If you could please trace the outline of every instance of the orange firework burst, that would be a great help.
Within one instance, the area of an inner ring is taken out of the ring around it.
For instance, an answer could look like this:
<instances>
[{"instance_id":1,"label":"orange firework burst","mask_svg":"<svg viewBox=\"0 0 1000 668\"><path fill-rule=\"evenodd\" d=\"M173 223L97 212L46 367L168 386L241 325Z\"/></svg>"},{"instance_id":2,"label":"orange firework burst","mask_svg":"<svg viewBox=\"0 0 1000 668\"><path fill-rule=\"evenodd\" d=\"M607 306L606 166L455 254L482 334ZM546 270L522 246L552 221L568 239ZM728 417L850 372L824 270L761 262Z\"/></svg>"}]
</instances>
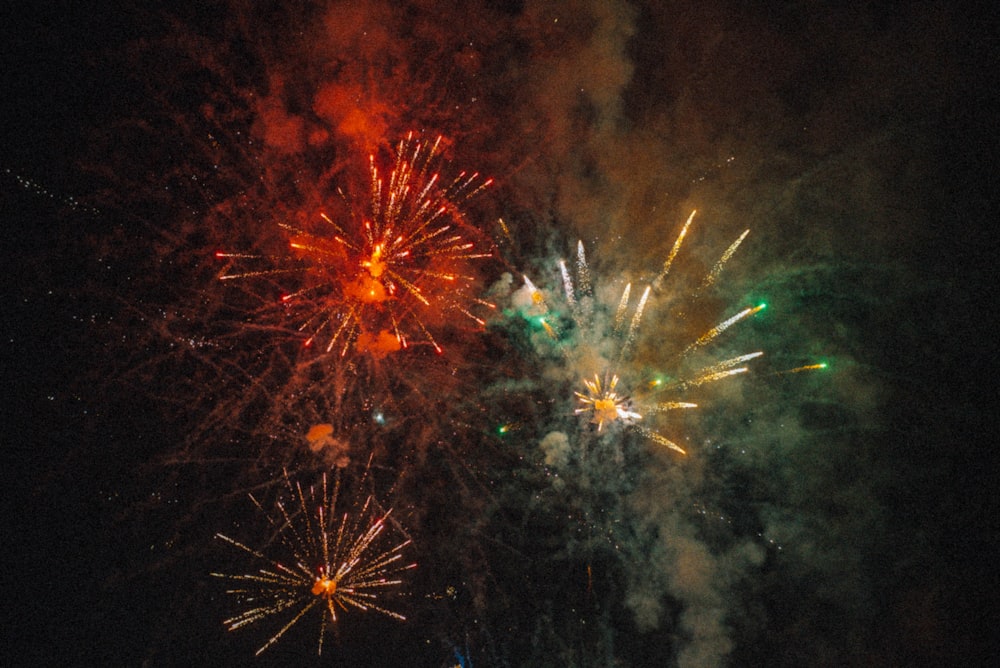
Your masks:
<instances>
[{"instance_id":1,"label":"orange firework burst","mask_svg":"<svg viewBox=\"0 0 1000 668\"><path fill-rule=\"evenodd\" d=\"M370 156L370 194L363 209L355 206L338 190L347 207L343 217L319 213L311 227L278 223L288 235L291 257L271 268L235 270L228 266L220 278L226 280L291 274L299 277L300 284L280 301L299 323L296 327L310 347L322 339L326 353L338 348L343 356L352 348L378 358L420 342L441 351L428 322L439 323L458 313L482 325L483 321L472 313L472 304L491 305L466 295L473 281L472 262L492 255L481 247L479 231L467 221L459 205L493 183L474 174L461 173L449 183L443 183L436 169L442 138L427 143L411 133L397 145L388 175L382 176L376 155ZM217 253L218 257L241 262L275 262L275 258L237 253Z\"/></svg>"},{"instance_id":2,"label":"orange firework burst","mask_svg":"<svg viewBox=\"0 0 1000 668\"><path fill-rule=\"evenodd\" d=\"M290 611L290 619L257 650L258 655L274 644L293 626L312 610L318 609L322 615L319 638L319 654L322 650L326 627L337 623L337 613L351 608L374 611L402 620L403 616L382 606L378 593L399 586L402 582L396 575L417 565L402 562L402 551L409 541L381 550L376 548L386 528L386 522L391 510L374 517L374 502L369 496L357 513L343 513L338 522L336 511L339 477L330 491L324 474L319 488L304 490L299 482L293 485L286 474L285 479L287 491L293 499L291 509L280 500L276 503L277 515L271 516L251 494L251 500L277 530L277 550L285 561L281 561L222 534L216 536L267 564L254 573L236 575L217 573L211 575L234 582L234 588L227 591L248 605L246 610L225 621L230 631Z\"/></svg>"}]
</instances>

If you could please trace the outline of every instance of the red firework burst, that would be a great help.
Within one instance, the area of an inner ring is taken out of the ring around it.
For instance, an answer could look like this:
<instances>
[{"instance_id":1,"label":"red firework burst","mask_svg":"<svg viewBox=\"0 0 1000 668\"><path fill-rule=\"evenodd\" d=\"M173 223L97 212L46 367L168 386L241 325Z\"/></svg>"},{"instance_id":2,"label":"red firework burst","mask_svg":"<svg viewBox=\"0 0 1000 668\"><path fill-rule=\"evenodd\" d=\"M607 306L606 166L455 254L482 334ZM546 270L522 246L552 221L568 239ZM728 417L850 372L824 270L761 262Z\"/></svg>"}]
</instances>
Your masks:
<instances>
[{"instance_id":1,"label":"red firework burst","mask_svg":"<svg viewBox=\"0 0 1000 668\"><path fill-rule=\"evenodd\" d=\"M483 321L472 313L475 304L492 308L492 304L470 297L474 261L491 256L478 229L469 223L460 205L493 182L464 172L444 184L437 169L442 138L427 143L411 133L397 145L387 175L382 175L377 157L370 155L370 192L363 206L356 206L341 190L337 190L346 206L341 216L320 212L309 226L278 223L287 236L290 255L284 258L237 253L218 252L217 257L232 260L219 278L227 280L272 276L295 277L296 287L281 297L282 304L309 348L320 342L327 353L338 348L342 356L352 349L378 358L415 344L426 344L442 352L431 330L458 314L482 325ZM235 266L265 262L270 266Z\"/></svg>"}]
</instances>

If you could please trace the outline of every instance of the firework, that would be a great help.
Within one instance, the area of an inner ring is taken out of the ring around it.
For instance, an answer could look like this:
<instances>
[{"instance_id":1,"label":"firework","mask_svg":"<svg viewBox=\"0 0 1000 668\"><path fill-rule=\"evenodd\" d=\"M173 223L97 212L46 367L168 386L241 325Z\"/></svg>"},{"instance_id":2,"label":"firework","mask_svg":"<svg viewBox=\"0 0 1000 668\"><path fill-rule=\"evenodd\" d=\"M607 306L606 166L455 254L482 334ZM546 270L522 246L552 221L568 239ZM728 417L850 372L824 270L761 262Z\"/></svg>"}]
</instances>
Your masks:
<instances>
[{"instance_id":1,"label":"firework","mask_svg":"<svg viewBox=\"0 0 1000 668\"><path fill-rule=\"evenodd\" d=\"M318 650L321 655L326 628L337 623L338 613L349 609L370 610L401 620L404 616L383 606L379 595L402 584L398 574L417 565L404 563L402 553L409 540L380 550L390 510L376 516L373 499L369 496L356 513L345 512L337 519L336 508L340 486L338 476L330 489L325 474L318 488L303 489L300 483L292 484L286 472L285 485L292 502L276 501L276 513L268 513L251 494L251 499L277 533L274 549L280 556L269 556L223 534L217 534L218 538L248 554L265 565L255 572L246 574L211 573L232 583L228 592L249 607L224 622L230 631L264 620L283 618L286 622L256 651L258 655L274 644L293 626L313 610L318 610L321 617Z\"/></svg>"},{"instance_id":2,"label":"firework","mask_svg":"<svg viewBox=\"0 0 1000 668\"><path fill-rule=\"evenodd\" d=\"M693 211L683 226L659 274L643 290L635 305L631 308L632 283L626 284L608 328L598 316L600 310L595 305L591 274L582 242L578 242L574 276L564 260L559 265L564 298L578 335L577 346L586 350L567 353L589 365L602 367L595 372L593 368L579 380L583 387L573 392L577 401L576 414L583 416L601 432L608 426L618 423L634 429L653 441L685 455L684 449L658 431L642 425L644 417L680 409L697 408L696 403L674 399L662 400L664 394L681 394L687 390L747 372L747 363L763 355L760 351L747 353L682 372L674 379L665 381L658 377L645 381L629 378L630 382L624 382L628 368L625 364L636 341L647 303L653 293L660 288L680 250L694 217ZM681 350L674 362L679 369L684 369L693 352L707 346L729 328L766 308L764 303L744 309L711 328ZM552 313L543 293L525 277L525 287L530 297L530 311L552 339L559 340L559 334L549 320ZM726 250L701 282L700 291L714 283L749 232L745 230ZM609 348L607 338L614 342Z\"/></svg>"},{"instance_id":3,"label":"firework","mask_svg":"<svg viewBox=\"0 0 1000 668\"><path fill-rule=\"evenodd\" d=\"M489 186L493 180L463 172L449 183L443 183L435 168L439 161L442 137L427 143L412 133L398 143L387 175L383 175L376 155L369 156L370 191L364 206L359 208L340 190L342 214L319 213L310 225L279 224L288 242L289 256L282 258L241 253L217 252L218 257L230 262L219 278L226 280L268 277L294 278L297 286L279 299L309 348L320 342L327 353L337 349L343 357L351 348L378 358L415 344L426 344L442 352L431 330L456 315L482 326L485 322L472 312L479 305L490 309L492 304L469 297L474 261L491 256L491 252L482 248L480 232L468 222L459 205Z\"/></svg>"},{"instance_id":4,"label":"firework","mask_svg":"<svg viewBox=\"0 0 1000 668\"><path fill-rule=\"evenodd\" d=\"M600 377L596 375L593 381L583 380L587 393L575 392L582 406L576 410L576 414L587 413L592 415L591 421L597 424L598 431L602 430L604 423L618 420L629 421L639 419L641 415L631 410L627 397L621 397L615 390L619 380L618 376L614 375L602 384Z\"/></svg>"}]
</instances>

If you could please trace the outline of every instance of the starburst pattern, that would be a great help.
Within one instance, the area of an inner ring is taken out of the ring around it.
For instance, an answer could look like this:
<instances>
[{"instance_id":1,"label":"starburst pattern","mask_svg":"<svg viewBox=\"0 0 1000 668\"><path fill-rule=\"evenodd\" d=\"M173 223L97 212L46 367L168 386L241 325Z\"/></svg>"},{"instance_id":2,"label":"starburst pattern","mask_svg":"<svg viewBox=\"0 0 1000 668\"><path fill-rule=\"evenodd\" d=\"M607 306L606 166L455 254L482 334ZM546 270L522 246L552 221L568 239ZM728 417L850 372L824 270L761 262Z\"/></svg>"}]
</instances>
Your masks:
<instances>
[{"instance_id":1,"label":"starburst pattern","mask_svg":"<svg viewBox=\"0 0 1000 668\"><path fill-rule=\"evenodd\" d=\"M266 564L255 572L244 574L211 573L231 582L233 587L226 591L249 607L224 622L231 631L261 621L287 615L287 620L257 651L258 655L274 644L292 627L314 609L321 614L318 651L322 653L326 627L337 624L338 614L351 608L376 612L401 620L404 616L382 605L380 594L401 584L398 574L417 565L404 562L402 552L409 544L408 540L380 550L391 510L376 515L373 499L369 496L356 512L345 512L338 517L336 508L340 489L339 477L329 487L325 473L318 486L305 489L297 481L294 485L285 473L285 487L291 501L277 500L275 514L268 513L252 494L251 499L277 533L272 556L222 534L216 537Z\"/></svg>"},{"instance_id":2,"label":"starburst pattern","mask_svg":"<svg viewBox=\"0 0 1000 668\"><path fill-rule=\"evenodd\" d=\"M431 329L457 315L468 318L480 326L485 322L472 311L493 305L467 295L474 280L473 262L491 255L478 229L469 223L460 205L493 182L464 172L445 184L437 170L443 141L440 136L430 143L411 133L397 144L388 174L383 176L376 154L369 157L370 191L362 206L338 189L344 207L341 215L320 212L310 225L278 224L288 238L289 257L279 258L243 253L217 252L219 258L230 262L219 278L227 280L267 277L294 277L296 287L279 298L309 348L321 341L326 352L337 350L345 356L351 348L379 357L421 342L442 351Z\"/></svg>"}]
</instances>

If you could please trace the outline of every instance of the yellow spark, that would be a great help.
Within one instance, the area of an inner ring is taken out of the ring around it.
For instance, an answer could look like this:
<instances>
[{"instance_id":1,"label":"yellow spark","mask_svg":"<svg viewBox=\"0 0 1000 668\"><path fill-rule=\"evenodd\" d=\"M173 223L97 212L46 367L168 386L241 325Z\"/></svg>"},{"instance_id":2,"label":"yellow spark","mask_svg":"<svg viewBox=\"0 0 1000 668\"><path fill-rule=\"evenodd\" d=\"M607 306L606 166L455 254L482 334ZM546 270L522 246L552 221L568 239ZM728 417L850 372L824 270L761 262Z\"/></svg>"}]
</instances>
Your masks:
<instances>
[{"instance_id":1,"label":"yellow spark","mask_svg":"<svg viewBox=\"0 0 1000 668\"><path fill-rule=\"evenodd\" d=\"M667 275L678 253L694 217L697 210L693 210L689 216L677 238L659 274L653 284L656 288L660 285Z\"/></svg>"},{"instance_id":2,"label":"yellow spark","mask_svg":"<svg viewBox=\"0 0 1000 668\"><path fill-rule=\"evenodd\" d=\"M777 373L780 374L791 374L805 372L807 371L820 370L828 368L828 363L816 363L818 364L805 365Z\"/></svg>"},{"instance_id":3,"label":"yellow spark","mask_svg":"<svg viewBox=\"0 0 1000 668\"><path fill-rule=\"evenodd\" d=\"M700 375L717 373L762 356L764 352L758 351L759 352L749 353L721 361L704 368L697 373Z\"/></svg>"},{"instance_id":4,"label":"yellow spark","mask_svg":"<svg viewBox=\"0 0 1000 668\"><path fill-rule=\"evenodd\" d=\"M647 286L640 299L632 318L627 335L623 344L620 356L624 356L634 342L641 320L644 309L651 291L651 286Z\"/></svg>"},{"instance_id":5,"label":"yellow spark","mask_svg":"<svg viewBox=\"0 0 1000 668\"><path fill-rule=\"evenodd\" d=\"M653 405L651 410L646 411L652 413L663 412L677 409L696 408L699 406L695 403L687 402L661 402Z\"/></svg>"},{"instance_id":6,"label":"yellow spark","mask_svg":"<svg viewBox=\"0 0 1000 668\"><path fill-rule=\"evenodd\" d=\"M513 243L512 235L508 226L505 221L501 218L498 218L498 223L505 237L509 243Z\"/></svg>"},{"instance_id":7,"label":"yellow spark","mask_svg":"<svg viewBox=\"0 0 1000 668\"><path fill-rule=\"evenodd\" d=\"M675 443L658 433L640 426L639 430L645 437L655 442L665 446L683 455L687 454L685 450Z\"/></svg>"},{"instance_id":8,"label":"yellow spark","mask_svg":"<svg viewBox=\"0 0 1000 668\"><path fill-rule=\"evenodd\" d=\"M730 369L723 371L708 373L697 377L685 383L685 386L694 387L726 378L735 375L745 373L749 370L748 367L738 367L740 368Z\"/></svg>"},{"instance_id":9,"label":"yellow spark","mask_svg":"<svg viewBox=\"0 0 1000 668\"><path fill-rule=\"evenodd\" d=\"M731 326L757 313L766 308L766 304L761 304L755 307L749 307L717 325L709 330L693 343L686 348L683 354L686 354L694 349L705 345L713 340Z\"/></svg>"},{"instance_id":10,"label":"yellow spark","mask_svg":"<svg viewBox=\"0 0 1000 668\"><path fill-rule=\"evenodd\" d=\"M628 283L625 288L622 295L615 315L614 326L615 331L621 331L627 309L631 287L631 283Z\"/></svg>"},{"instance_id":11,"label":"yellow spark","mask_svg":"<svg viewBox=\"0 0 1000 668\"><path fill-rule=\"evenodd\" d=\"M557 340L558 337L554 329L544 318L540 318L539 321L545 331L549 336L552 340Z\"/></svg>"},{"instance_id":12,"label":"yellow spark","mask_svg":"<svg viewBox=\"0 0 1000 668\"><path fill-rule=\"evenodd\" d=\"M748 235L750 231L748 228L731 245L723 254L706 277L703 282L701 287L704 288L709 286L715 282L722 270L724 266L735 253L739 246Z\"/></svg>"}]
</instances>

